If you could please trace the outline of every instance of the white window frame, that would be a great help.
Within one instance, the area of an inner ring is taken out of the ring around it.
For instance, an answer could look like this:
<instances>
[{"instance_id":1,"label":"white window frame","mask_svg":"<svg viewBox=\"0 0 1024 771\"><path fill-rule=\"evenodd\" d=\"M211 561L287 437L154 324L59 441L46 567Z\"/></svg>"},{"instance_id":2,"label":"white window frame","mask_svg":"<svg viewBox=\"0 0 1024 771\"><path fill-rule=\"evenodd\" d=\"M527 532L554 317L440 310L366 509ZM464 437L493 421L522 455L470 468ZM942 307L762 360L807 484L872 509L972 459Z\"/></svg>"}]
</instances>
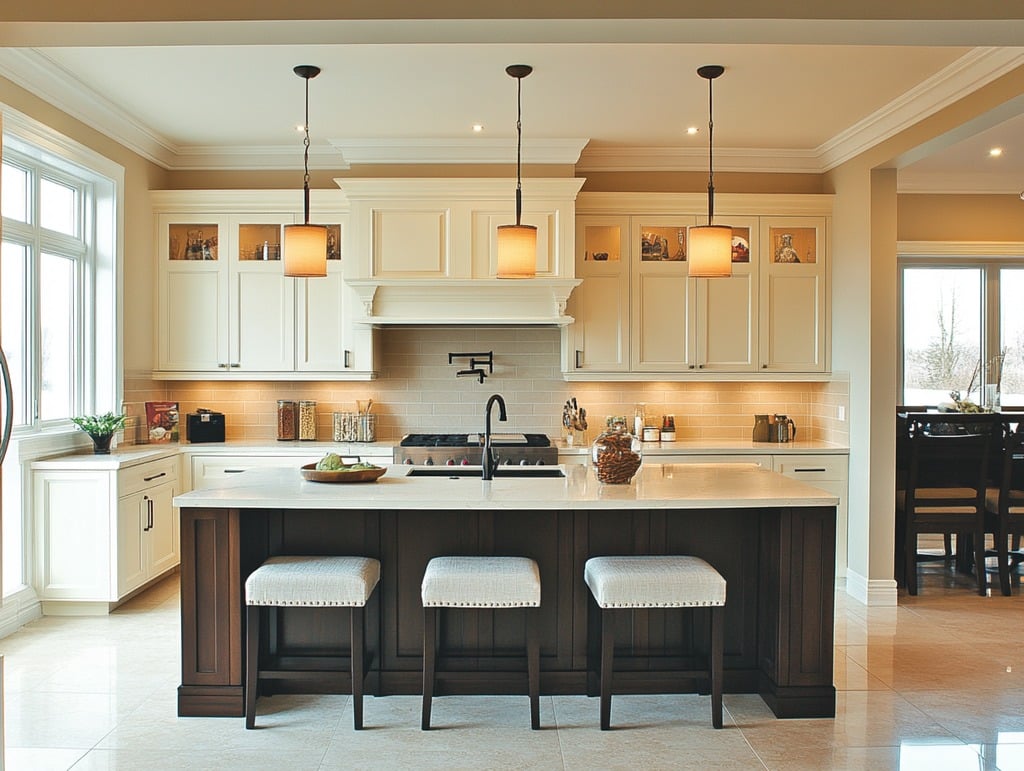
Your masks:
<instances>
[{"instance_id":1,"label":"white window frame","mask_svg":"<svg viewBox=\"0 0 1024 771\"><path fill-rule=\"evenodd\" d=\"M905 268L972 268L981 270L983 286L981 302L982 326L981 353L982 361L988 361L1001 350L1000 331L1000 291L999 268L1024 268L1024 243L1012 242L899 242L897 248L897 314L898 318L897 363L898 401L902 402L904 391L904 367L905 355L903 335L904 323L903 292L903 273ZM980 372L979 389L983 389L988 372Z\"/></svg>"},{"instance_id":2,"label":"white window frame","mask_svg":"<svg viewBox=\"0 0 1024 771\"><path fill-rule=\"evenodd\" d=\"M125 172L124 167L28 116L0 103L4 150L50 166L56 181L88 179L89 194L79 199L85 213L82 236L88 246L87 267L79 283L79 297L82 304L78 348L83 364L76 389L76 410L79 414L118 410L123 401L123 352L122 329L123 295L123 223ZM30 460L92 445L86 436L68 420L39 422L34 403L31 424L16 428L7 461L22 472L10 480L14 488L20 487L19 506L3 507L2 517L21 516L22 587L4 587L0 618L0 636L40 613L38 600L31 588L34 571ZM60 234L49 233L40 243L44 249L49 238L60 238Z\"/></svg>"}]
</instances>

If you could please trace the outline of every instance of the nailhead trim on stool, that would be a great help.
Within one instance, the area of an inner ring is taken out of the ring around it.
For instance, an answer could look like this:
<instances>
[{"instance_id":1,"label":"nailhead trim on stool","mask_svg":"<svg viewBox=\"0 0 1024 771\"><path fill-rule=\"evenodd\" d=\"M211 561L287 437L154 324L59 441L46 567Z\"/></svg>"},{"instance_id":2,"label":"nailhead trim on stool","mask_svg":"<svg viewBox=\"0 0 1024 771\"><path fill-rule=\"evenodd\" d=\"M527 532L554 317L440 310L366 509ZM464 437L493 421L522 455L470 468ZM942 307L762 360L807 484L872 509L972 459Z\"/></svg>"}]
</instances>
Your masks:
<instances>
[{"instance_id":1,"label":"nailhead trim on stool","mask_svg":"<svg viewBox=\"0 0 1024 771\"><path fill-rule=\"evenodd\" d=\"M460 608L497 609L524 608L526 615L527 637L528 688L531 706L531 727L539 729L539 645L536 626L536 617L541 600L540 568L533 559L517 557L454 556L432 558L426 567L421 587L421 597L424 608L423 700L421 722L422 730L429 730L432 699L435 682L436 639L439 613L442 608Z\"/></svg>"},{"instance_id":2,"label":"nailhead trim on stool","mask_svg":"<svg viewBox=\"0 0 1024 771\"><path fill-rule=\"evenodd\" d=\"M264 607L351 607L350 654L354 729L362 729L362 704L364 672L364 607L379 581L380 565L379 560L363 557L335 556L277 556L269 558L246 579L245 586L247 613L246 710L246 729L255 728L257 688L261 672L259 665L260 609ZM308 677L309 671L298 675ZM278 672L279 679L286 677Z\"/></svg>"},{"instance_id":3,"label":"nailhead trim on stool","mask_svg":"<svg viewBox=\"0 0 1024 771\"><path fill-rule=\"evenodd\" d=\"M722 674L724 607L726 600L726 581L711 565L702 559L690 556L641 555L618 557L595 557L587 560L583 577L600 611L601 619L600 710L601 730L609 730L614 666L614 619L619 611L636 609L711 608L711 652L708 672L686 673L692 676L700 675L710 680L712 701L712 721L715 728L722 727Z\"/></svg>"}]
</instances>

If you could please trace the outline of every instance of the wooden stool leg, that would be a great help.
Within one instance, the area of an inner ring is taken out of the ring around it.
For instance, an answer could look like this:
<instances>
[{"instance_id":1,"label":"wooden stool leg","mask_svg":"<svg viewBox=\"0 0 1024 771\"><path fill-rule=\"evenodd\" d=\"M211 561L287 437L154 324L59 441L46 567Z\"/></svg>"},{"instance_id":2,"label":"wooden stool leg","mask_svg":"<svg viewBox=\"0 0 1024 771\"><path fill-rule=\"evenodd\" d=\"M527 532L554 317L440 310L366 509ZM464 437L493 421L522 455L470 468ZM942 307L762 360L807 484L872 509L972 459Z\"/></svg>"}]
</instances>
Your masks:
<instances>
[{"instance_id":1,"label":"wooden stool leg","mask_svg":"<svg viewBox=\"0 0 1024 771\"><path fill-rule=\"evenodd\" d=\"M601 627L601 654L600 677L600 730L610 730L610 720L613 672L614 662L615 613L608 609L602 609L600 613Z\"/></svg>"},{"instance_id":2,"label":"wooden stool leg","mask_svg":"<svg viewBox=\"0 0 1024 771\"><path fill-rule=\"evenodd\" d=\"M526 618L528 682L531 714L531 729L536 730L540 729L539 684L540 675L539 656L539 644L537 626L539 609L529 608L525 610Z\"/></svg>"},{"instance_id":3,"label":"wooden stool leg","mask_svg":"<svg viewBox=\"0 0 1024 771\"><path fill-rule=\"evenodd\" d=\"M259 661L259 632L260 606L249 605L247 609L246 618L246 681L245 704L245 729L253 729L255 724Z\"/></svg>"},{"instance_id":4,"label":"wooden stool leg","mask_svg":"<svg viewBox=\"0 0 1024 771\"><path fill-rule=\"evenodd\" d=\"M983 525L973 533L973 539L975 568L978 584L978 593L982 596L987 596L988 580L986 569L985 556L985 548L984 527Z\"/></svg>"},{"instance_id":5,"label":"wooden stool leg","mask_svg":"<svg viewBox=\"0 0 1024 771\"><path fill-rule=\"evenodd\" d=\"M904 544L904 557L905 581L908 593L913 596L917 594L917 558L916 554L917 546L917 533L908 523ZM911 516L908 514L908 521Z\"/></svg>"},{"instance_id":6,"label":"wooden stool leg","mask_svg":"<svg viewBox=\"0 0 1024 771\"><path fill-rule=\"evenodd\" d=\"M363 728L363 695L364 673L364 607L352 607L350 630L351 636L350 651L351 685L353 708L354 729L359 730Z\"/></svg>"},{"instance_id":7,"label":"wooden stool leg","mask_svg":"<svg viewBox=\"0 0 1024 771\"><path fill-rule=\"evenodd\" d=\"M433 607L424 607L423 668L423 688L421 726L421 730L429 730L430 724L432 696L434 687L435 665L436 631L438 609Z\"/></svg>"},{"instance_id":8,"label":"wooden stool leg","mask_svg":"<svg viewBox=\"0 0 1024 771\"><path fill-rule=\"evenodd\" d=\"M1001 516L996 529L995 542L995 547L997 554L998 571L999 575L1001 592L1003 596L1011 596L1009 568L1010 562L1007 548L1008 544L1009 534L1006 529L1005 522Z\"/></svg>"},{"instance_id":9,"label":"wooden stool leg","mask_svg":"<svg viewBox=\"0 0 1024 771\"><path fill-rule=\"evenodd\" d=\"M711 646L710 657L712 712L712 723L714 728L719 729L723 726L722 711L723 645L724 606L714 606L711 612Z\"/></svg>"}]
</instances>

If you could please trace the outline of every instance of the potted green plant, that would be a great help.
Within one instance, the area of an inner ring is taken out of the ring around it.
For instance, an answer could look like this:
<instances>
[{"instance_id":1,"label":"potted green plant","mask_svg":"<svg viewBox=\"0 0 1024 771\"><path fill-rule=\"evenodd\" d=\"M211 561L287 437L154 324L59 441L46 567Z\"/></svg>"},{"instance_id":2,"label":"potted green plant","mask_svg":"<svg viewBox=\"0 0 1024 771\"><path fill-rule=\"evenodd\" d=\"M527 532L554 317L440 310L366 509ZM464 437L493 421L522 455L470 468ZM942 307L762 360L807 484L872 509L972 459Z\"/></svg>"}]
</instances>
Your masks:
<instances>
[{"instance_id":1,"label":"potted green plant","mask_svg":"<svg viewBox=\"0 0 1024 771\"><path fill-rule=\"evenodd\" d=\"M115 415L112 411L101 415L90 415L70 418L78 428L88 434L93 441L95 454L109 454L111 441L115 432L121 429L126 421L127 415Z\"/></svg>"}]
</instances>

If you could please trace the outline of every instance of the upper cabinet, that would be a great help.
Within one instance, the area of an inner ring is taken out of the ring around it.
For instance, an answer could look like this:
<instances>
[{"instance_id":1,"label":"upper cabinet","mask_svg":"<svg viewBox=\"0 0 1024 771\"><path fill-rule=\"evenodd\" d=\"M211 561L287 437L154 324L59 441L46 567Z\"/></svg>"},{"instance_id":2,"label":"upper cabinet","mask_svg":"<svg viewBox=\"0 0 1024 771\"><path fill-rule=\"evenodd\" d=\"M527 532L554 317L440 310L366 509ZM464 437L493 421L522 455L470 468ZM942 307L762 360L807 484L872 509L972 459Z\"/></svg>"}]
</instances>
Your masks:
<instances>
[{"instance_id":1,"label":"upper cabinet","mask_svg":"<svg viewBox=\"0 0 1024 771\"><path fill-rule=\"evenodd\" d=\"M584 180L572 178L524 178L522 223L537 227L537 278L526 280L497 279L497 227L515 222L515 179L429 178L397 179L340 178L336 181L350 202L350 216L345 253L352 256L346 268L346 280L359 295L360 307L355 319L365 324L450 323L565 324L572 320L565 314L566 299L578 282L574 277L573 256L575 197Z\"/></svg>"},{"instance_id":2,"label":"upper cabinet","mask_svg":"<svg viewBox=\"0 0 1024 771\"><path fill-rule=\"evenodd\" d=\"M698 279L688 278L687 230L705 220L696 212L707 203L703 196L677 195L584 193L579 196L576 235L576 275L583 280L570 299L567 312L576 319L563 333L563 371L568 379L683 379L696 376L757 377L756 373L803 375L828 372L828 228L831 196L717 196L716 224L729 224L733 230L732 276L726 278Z\"/></svg>"},{"instance_id":3,"label":"upper cabinet","mask_svg":"<svg viewBox=\"0 0 1024 771\"><path fill-rule=\"evenodd\" d=\"M159 265L156 379L212 378L217 379L368 379L374 376L375 366L372 330L355 330L350 317L357 301L343 281L342 243L347 212L344 197L337 191L312 191L310 220L328 226L328 277L299 280L283 276L282 256L283 226L302 221L302 213L291 208L301 204L301 196L293 191L156 191L152 196L156 224L156 253Z\"/></svg>"}]
</instances>

